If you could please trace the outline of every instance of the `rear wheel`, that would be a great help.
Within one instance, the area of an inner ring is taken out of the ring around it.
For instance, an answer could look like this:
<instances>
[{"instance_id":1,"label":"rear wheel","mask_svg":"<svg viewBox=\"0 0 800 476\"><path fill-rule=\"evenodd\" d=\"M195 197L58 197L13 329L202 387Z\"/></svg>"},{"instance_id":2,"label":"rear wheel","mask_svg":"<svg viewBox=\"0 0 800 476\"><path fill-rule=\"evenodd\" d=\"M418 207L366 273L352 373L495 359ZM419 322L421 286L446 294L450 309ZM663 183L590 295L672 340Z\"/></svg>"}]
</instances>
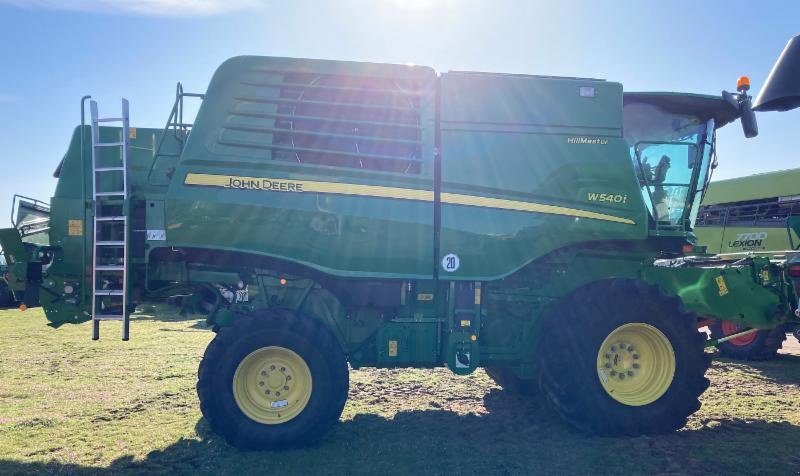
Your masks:
<instances>
[{"instance_id":1,"label":"rear wheel","mask_svg":"<svg viewBox=\"0 0 800 476\"><path fill-rule=\"evenodd\" d=\"M533 395L537 393L538 389L538 382L534 379L524 379L517 376L511 369L504 367L485 367L484 369L488 376L499 386L510 393L524 395Z\"/></svg>"},{"instance_id":2,"label":"rear wheel","mask_svg":"<svg viewBox=\"0 0 800 476\"><path fill-rule=\"evenodd\" d=\"M0 279L0 308L4 308L12 306L14 304L14 300L10 290L6 282L2 279Z\"/></svg>"},{"instance_id":3,"label":"rear wheel","mask_svg":"<svg viewBox=\"0 0 800 476\"><path fill-rule=\"evenodd\" d=\"M233 446L251 449L268 449L295 446L309 442L327 432L339 419L348 393L349 377L346 359L338 344L330 332L312 319L285 311L271 311L263 315L240 318L232 326L222 328L207 348L199 369L197 389L202 412L214 431Z\"/></svg>"},{"instance_id":4,"label":"rear wheel","mask_svg":"<svg viewBox=\"0 0 800 476\"><path fill-rule=\"evenodd\" d=\"M695 330L696 316L683 310L679 299L667 296L656 287L635 280L615 279L590 284L559 303L544 317L537 351L541 365L540 384L548 400L567 422L584 431L605 435L632 435L662 433L682 428L689 416L700 408L699 397L710 384L704 375L712 360L704 351L704 337Z\"/></svg>"},{"instance_id":5,"label":"rear wheel","mask_svg":"<svg viewBox=\"0 0 800 476\"><path fill-rule=\"evenodd\" d=\"M723 342L717 345L721 356L744 360L768 360L776 357L777 353L786 337L785 329L782 325L775 329L758 331ZM712 340L740 332L747 328L728 321L722 321L709 326Z\"/></svg>"}]
</instances>

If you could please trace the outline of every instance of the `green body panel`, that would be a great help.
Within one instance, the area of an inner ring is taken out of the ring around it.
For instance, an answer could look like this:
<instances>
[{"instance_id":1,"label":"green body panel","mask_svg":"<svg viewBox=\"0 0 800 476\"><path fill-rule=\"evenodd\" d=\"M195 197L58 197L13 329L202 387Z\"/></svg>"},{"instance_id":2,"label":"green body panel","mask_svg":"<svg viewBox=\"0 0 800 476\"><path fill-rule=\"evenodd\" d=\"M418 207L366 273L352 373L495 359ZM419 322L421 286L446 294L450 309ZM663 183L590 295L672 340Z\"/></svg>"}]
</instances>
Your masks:
<instances>
[{"instance_id":1,"label":"green body panel","mask_svg":"<svg viewBox=\"0 0 800 476\"><path fill-rule=\"evenodd\" d=\"M442 76L441 146L442 152L442 192L536 204L554 205L571 209L572 215L563 216L451 204L446 197L442 199L442 223L440 259L451 252L460 257L460 267L451 274L454 279L491 280L505 276L553 250L579 242L615 239L643 239L647 234L646 212L635 180L627 143L621 138L622 120L621 113L622 85L603 81L468 73L449 73ZM624 204L590 203L589 194L615 194L627 197ZM619 223L578 217L583 210L628 219L631 223ZM581 87L595 87L597 98L580 97L577 93ZM597 140L596 144L579 143L582 138Z\"/></svg>"},{"instance_id":2,"label":"green body panel","mask_svg":"<svg viewBox=\"0 0 800 476\"><path fill-rule=\"evenodd\" d=\"M313 61L280 58L238 57L225 62L214 75L177 170L166 196L167 243L171 245L229 249L279 257L306 264L326 272L344 276L431 277L433 245L433 205L431 201L402 200L332 194L286 193L248 189L198 187L183 183L187 173L194 173L275 179L285 181L296 179L353 184L379 185L433 191L433 161L434 73L430 68L328 61ZM418 175L369 171L351 167L343 169L276 158L272 131L280 125L274 116L282 106L280 89L269 85L282 82L295 82L284 76L283 71L297 73L360 76L387 78L421 87L418 110L421 127L421 169Z\"/></svg>"},{"instance_id":3,"label":"green body panel","mask_svg":"<svg viewBox=\"0 0 800 476\"><path fill-rule=\"evenodd\" d=\"M532 376L539 318L560 299L579 299L583 285L614 278L644 281L682 299L686 307L704 317L721 318L767 328L791 318L796 298L793 284L782 275L782 264L756 259L740 263L712 258L680 260L692 224L687 211L703 188L714 128L735 118L720 97L666 93L625 95L619 83L587 79L475 73L435 74L431 68L286 58L238 57L225 62L214 75L187 141L173 129L137 129L130 134L130 197L119 203L119 210L130 217L129 289L132 301L191 294L182 305L208 314L208 323L216 328L269 308L289 309L324 323L340 343L353 366L449 366L454 372L467 374L480 365L509 365L521 376ZM21 243L16 230L0 230L0 244L21 257L10 268L19 288L36 289L30 304L41 303L53 325L90 319L91 306L92 214L89 128L76 129L62 165L52 207L48 247ZM671 171L685 175L686 203L670 203L680 220L657 224L648 208L645 184L660 193L665 178L634 164L631 139L624 135L625 106L632 103L658 106L668 125L691 118L687 127L703 132L692 139L698 154L675 157ZM101 128L102 141L119 141L120 128ZM114 157L99 156L100 165ZM98 190L115 184L100 182Z\"/></svg>"}]
</instances>

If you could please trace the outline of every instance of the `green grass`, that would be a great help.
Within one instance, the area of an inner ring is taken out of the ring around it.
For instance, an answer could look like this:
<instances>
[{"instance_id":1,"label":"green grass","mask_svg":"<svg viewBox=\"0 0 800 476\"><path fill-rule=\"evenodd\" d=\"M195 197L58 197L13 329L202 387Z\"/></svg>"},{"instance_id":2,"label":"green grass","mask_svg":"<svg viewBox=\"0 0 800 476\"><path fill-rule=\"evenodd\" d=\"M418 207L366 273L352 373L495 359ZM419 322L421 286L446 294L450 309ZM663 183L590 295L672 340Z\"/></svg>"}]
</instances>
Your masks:
<instances>
[{"instance_id":1,"label":"green grass","mask_svg":"<svg viewBox=\"0 0 800 476\"><path fill-rule=\"evenodd\" d=\"M647 473L748 473L797 474L800 468L800 357L786 355L773 362L752 364L717 361L709 373L713 384L703 397L703 407L680 433L656 437L620 438L589 437L569 429L536 399L515 398L498 389L481 370L469 377L457 377L445 370L371 369L351 372L350 398L339 426L311 448L281 452L242 452L228 446L211 432L199 412L194 388L198 361L213 335L198 319L182 319L164 308L145 307L132 324L132 341L120 342L117 323L104 323L101 342L91 342L89 325L47 328L41 309L0 312L0 473L142 473L266 474L353 473L388 474L431 473L504 474L541 473L609 473L620 475Z\"/></svg>"}]
</instances>

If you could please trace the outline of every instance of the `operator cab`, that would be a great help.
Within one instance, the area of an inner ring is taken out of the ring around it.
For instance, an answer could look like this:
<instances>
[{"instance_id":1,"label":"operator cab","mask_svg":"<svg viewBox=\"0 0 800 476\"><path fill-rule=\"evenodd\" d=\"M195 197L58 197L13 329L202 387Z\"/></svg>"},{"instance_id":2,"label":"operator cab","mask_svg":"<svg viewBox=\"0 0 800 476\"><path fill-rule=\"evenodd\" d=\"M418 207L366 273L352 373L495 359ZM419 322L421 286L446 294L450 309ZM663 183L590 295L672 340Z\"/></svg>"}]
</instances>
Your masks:
<instances>
[{"instance_id":1,"label":"operator cab","mask_svg":"<svg viewBox=\"0 0 800 476\"><path fill-rule=\"evenodd\" d=\"M710 164L714 149L715 130L739 117L739 110L720 96L668 93L626 93L624 97L623 120L623 135L628 144L635 173L640 185L644 201L649 211L652 228L658 233L684 233L693 227L700 203L709 178Z\"/></svg>"}]
</instances>

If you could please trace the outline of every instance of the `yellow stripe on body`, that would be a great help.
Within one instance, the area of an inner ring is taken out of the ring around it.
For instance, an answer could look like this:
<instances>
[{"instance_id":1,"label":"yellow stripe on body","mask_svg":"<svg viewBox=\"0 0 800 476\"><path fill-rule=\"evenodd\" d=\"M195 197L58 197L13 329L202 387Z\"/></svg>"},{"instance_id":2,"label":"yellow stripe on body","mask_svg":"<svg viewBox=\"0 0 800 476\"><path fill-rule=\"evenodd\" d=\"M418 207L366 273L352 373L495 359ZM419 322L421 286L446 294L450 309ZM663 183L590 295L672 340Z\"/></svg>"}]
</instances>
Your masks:
<instances>
[{"instance_id":1,"label":"yellow stripe on body","mask_svg":"<svg viewBox=\"0 0 800 476\"><path fill-rule=\"evenodd\" d=\"M258 177L251 177L188 173L184 182L188 185L215 186L219 187L271 191L325 193L414 200L432 202L434 198L433 192L425 190L345 183L315 181ZM288 189L290 185L294 185L293 189ZM281 189L282 184L287 186ZM277 188L273 184L278 184Z\"/></svg>"},{"instance_id":2,"label":"yellow stripe on body","mask_svg":"<svg viewBox=\"0 0 800 476\"><path fill-rule=\"evenodd\" d=\"M569 216L581 218L586 218L634 225L635 221L625 218L577 209L522 201L517 201L487 197L447 193L443 192L441 195L441 202L448 204L461 205L519 211Z\"/></svg>"},{"instance_id":3,"label":"yellow stripe on body","mask_svg":"<svg viewBox=\"0 0 800 476\"><path fill-rule=\"evenodd\" d=\"M425 190L346 183L255 177L234 176L210 174L188 173L183 184L253 190L274 191L292 193L323 193L423 201L431 203L434 199L434 192ZM592 219L634 225L635 221L625 218L583 210L537 203L442 192L440 201L445 204L471 206L477 207L558 215Z\"/></svg>"}]
</instances>

